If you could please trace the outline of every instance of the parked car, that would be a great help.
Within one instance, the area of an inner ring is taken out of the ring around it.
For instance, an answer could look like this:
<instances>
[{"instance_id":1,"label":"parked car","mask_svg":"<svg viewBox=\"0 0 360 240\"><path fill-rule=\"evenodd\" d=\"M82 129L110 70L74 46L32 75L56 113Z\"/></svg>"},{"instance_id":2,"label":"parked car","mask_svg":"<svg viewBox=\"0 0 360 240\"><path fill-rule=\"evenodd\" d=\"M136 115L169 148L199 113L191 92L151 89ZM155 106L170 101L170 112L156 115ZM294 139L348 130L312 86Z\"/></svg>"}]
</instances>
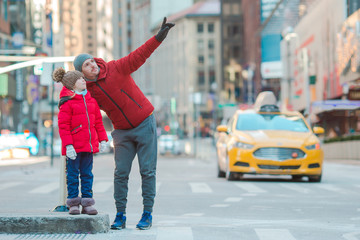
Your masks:
<instances>
[{"instance_id":1,"label":"parked car","mask_svg":"<svg viewBox=\"0 0 360 240\"><path fill-rule=\"evenodd\" d=\"M179 136L173 135L161 135L158 140L158 151L160 155L165 155L166 153L170 153L176 155L180 155L183 151L181 146L182 146L178 137Z\"/></svg>"},{"instance_id":2,"label":"parked car","mask_svg":"<svg viewBox=\"0 0 360 240\"><path fill-rule=\"evenodd\" d=\"M270 104L265 104L256 109L242 110L238 110L229 121L227 125L221 125L217 127L218 135L219 136L216 144L218 163L218 177L225 177L229 180L240 178L245 174L291 175L293 179L300 179L304 176L307 176L310 182L320 182L322 175L323 156L324 156L320 141L316 135L324 133L324 129L320 127L315 127L311 130L308 124L301 113L293 111L288 111L282 112L276 105Z\"/></svg>"}]
</instances>

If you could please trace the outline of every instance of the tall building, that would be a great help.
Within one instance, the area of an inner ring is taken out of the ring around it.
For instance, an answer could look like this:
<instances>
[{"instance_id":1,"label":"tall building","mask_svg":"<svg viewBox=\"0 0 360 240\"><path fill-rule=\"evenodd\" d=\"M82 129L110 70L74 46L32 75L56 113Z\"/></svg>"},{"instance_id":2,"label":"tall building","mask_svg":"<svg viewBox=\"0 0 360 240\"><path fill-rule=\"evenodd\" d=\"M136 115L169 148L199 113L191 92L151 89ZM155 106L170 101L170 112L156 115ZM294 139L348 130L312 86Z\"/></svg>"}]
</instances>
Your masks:
<instances>
[{"instance_id":1,"label":"tall building","mask_svg":"<svg viewBox=\"0 0 360 240\"><path fill-rule=\"evenodd\" d=\"M244 101L248 104L253 104L255 99L257 95L261 90L261 70L260 72L261 64L261 49L260 47L261 37L260 10L260 0L242 0L243 17L244 23L244 41L243 45L245 58L246 62L243 66L243 70L244 86L245 86L243 90L244 94Z\"/></svg>"},{"instance_id":2,"label":"tall building","mask_svg":"<svg viewBox=\"0 0 360 240\"><path fill-rule=\"evenodd\" d=\"M244 102L244 79L242 75L243 66L246 62L244 50L244 24L242 2L238 0L221 0L221 25L222 51L222 79L223 77L221 99L225 102L237 103Z\"/></svg>"},{"instance_id":3,"label":"tall building","mask_svg":"<svg viewBox=\"0 0 360 240\"><path fill-rule=\"evenodd\" d=\"M180 129L190 136L194 135L194 121L200 117L200 126L210 125L214 120L215 107L220 89L221 81L220 52L221 39L220 38L220 4L218 0L199 2L186 9L168 17L168 21L176 24L174 30L168 34L167 38L153 54L151 61L152 76L155 86L155 94L161 96L161 106L157 111L157 115L158 119L161 124L170 124L170 126ZM159 29L154 29L154 35Z\"/></svg>"}]
</instances>

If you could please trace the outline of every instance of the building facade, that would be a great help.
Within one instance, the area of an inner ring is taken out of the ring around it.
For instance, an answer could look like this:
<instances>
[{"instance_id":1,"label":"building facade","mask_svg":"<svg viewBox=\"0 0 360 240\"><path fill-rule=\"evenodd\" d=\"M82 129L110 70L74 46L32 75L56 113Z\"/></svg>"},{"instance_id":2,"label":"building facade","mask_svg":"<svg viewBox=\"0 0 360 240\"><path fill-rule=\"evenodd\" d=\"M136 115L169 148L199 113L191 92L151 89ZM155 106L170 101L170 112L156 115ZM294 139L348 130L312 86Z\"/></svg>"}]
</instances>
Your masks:
<instances>
[{"instance_id":1,"label":"building facade","mask_svg":"<svg viewBox=\"0 0 360 240\"><path fill-rule=\"evenodd\" d=\"M156 95L161 96L162 100L158 115L161 124L169 125L190 136L194 135L194 123L199 124L201 128L207 126L214 122L215 107L221 84L220 49L221 44L220 33L220 5L219 1L208 1L204 2L199 2L184 10L168 17L169 22L174 22L177 28L167 36L167 38L152 56L151 63Z\"/></svg>"}]
</instances>

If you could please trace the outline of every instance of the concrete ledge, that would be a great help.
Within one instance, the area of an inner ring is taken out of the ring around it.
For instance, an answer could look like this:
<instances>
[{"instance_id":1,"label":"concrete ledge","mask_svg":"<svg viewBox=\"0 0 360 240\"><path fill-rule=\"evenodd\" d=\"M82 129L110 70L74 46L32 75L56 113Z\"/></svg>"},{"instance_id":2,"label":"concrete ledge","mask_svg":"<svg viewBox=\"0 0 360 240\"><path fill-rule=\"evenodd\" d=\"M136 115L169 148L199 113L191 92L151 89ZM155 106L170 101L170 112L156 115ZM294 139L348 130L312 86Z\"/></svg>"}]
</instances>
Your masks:
<instances>
[{"instance_id":1,"label":"concrete ledge","mask_svg":"<svg viewBox=\"0 0 360 240\"><path fill-rule=\"evenodd\" d=\"M335 142L323 144L324 155L325 159L338 159L351 160L355 160L360 158L360 150L359 145L360 147L360 142L359 140L356 140L352 141Z\"/></svg>"},{"instance_id":2,"label":"concrete ledge","mask_svg":"<svg viewBox=\"0 0 360 240\"><path fill-rule=\"evenodd\" d=\"M55 213L51 212L47 214L18 214L20 213L12 214L0 214L0 233L16 234L35 233L41 233L45 234L50 233L79 233L105 233L109 231L110 222L108 214L100 214L92 216L83 214L77 215L70 215L67 213Z\"/></svg>"}]
</instances>

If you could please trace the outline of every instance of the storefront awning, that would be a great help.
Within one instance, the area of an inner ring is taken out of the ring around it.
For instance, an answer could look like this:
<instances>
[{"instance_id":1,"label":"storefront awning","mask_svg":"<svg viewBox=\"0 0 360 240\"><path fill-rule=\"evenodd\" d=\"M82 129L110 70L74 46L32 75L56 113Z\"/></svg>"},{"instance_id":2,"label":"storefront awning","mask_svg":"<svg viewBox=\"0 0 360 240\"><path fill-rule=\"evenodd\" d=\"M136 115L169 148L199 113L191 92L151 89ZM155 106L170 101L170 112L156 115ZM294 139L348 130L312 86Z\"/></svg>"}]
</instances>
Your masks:
<instances>
[{"instance_id":1,"label":"storefront awning","mask_svg":"<svg viewBox=\"0 0 360 240\"><path fill-rule=\"evenodd\" d=\"M329 111L340 110L338 111L345 110L353 110L360 109L360 101L348 100L327 100L323 101L318 101L312 102L311 107L311 113L314 114L318 114L322 112Z\"/></svg>"}]
</instances>

